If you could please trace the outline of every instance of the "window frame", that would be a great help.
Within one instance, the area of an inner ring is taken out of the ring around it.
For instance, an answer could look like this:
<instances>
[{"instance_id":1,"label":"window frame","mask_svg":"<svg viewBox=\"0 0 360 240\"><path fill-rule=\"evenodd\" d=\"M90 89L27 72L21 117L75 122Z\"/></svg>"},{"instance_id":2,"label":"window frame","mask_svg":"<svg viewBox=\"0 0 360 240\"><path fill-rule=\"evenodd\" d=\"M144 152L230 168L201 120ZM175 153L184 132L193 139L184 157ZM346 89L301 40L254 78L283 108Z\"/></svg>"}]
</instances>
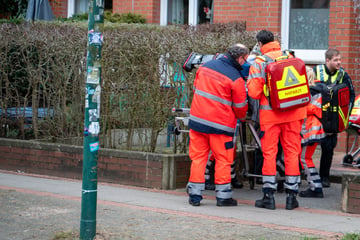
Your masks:
<instances>
[{"instance_id":1,"label":"window frame","mask_svg":"<svg viewBox=\"0 0 360 240\"><path fill-rule=\"evenodd\" d=\"M290 23L289 25L290 17L290 1L288 0L282 0L281 21L281 48L284 49L288 49L289 47L289 31ZM295 55L300 58L307 64L323 64L325 61L325 53L327 49L321 50L316 50L310 49L312 50L302 49L291 49L295 51Z\"/></svg>"},{"instance_id":2,"label":"window frame","mask_svg":"<svg viewBox=\"0 0 360 240\"><path fill-rule=\"evenodd\" d=\"M68 18L72 17L75 13L75 0L68 0L68 4L67 15Z\"/></svg>"},{"instance_id":3,"label":"window frame","mask_svg":"<svg viewBox=\"0 0 360 240\"><path fill-rule=\"evenodd\" d=\"M188 24L193 26L197 25L197 20L198 4L198 0L189 0L189 7ZM168 0L161 0L160 3L160 24L161 26L165 26L167 25L168 9Z\"/></svg>"}]
</instances>

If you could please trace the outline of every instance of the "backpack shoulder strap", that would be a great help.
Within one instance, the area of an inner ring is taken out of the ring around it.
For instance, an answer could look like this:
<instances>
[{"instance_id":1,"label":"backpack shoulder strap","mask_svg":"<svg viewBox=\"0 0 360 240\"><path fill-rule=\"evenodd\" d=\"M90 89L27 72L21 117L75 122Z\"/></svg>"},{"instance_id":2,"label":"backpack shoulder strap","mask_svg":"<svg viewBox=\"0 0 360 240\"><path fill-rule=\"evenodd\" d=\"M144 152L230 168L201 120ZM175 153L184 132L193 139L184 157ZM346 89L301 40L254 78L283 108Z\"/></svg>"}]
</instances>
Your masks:
<instances>
[{"instance_id":1,"label":"backpack shoulder strap","mask_svg":"<svg viewBox=\"0 0 360 240\"><path fill-rule=\"evenodd\" d=\"M263 58L266 63L270 63L275 61L270 57L266 55L261 55L263 56L259 56Z\"/></svg>"},{"instance_id":2,"label":"backpack shoulder strap","mask_svg":"<svg viewBox=\"0 0 360 240\"><path fill-rule=\"evenodd\" d=\"M317 77L320 81L321 82L325 82L324 72L325 70L324 65L317 65L316 68L316 73L314 73L318 75Z\"/></svg>"}]
</instances>

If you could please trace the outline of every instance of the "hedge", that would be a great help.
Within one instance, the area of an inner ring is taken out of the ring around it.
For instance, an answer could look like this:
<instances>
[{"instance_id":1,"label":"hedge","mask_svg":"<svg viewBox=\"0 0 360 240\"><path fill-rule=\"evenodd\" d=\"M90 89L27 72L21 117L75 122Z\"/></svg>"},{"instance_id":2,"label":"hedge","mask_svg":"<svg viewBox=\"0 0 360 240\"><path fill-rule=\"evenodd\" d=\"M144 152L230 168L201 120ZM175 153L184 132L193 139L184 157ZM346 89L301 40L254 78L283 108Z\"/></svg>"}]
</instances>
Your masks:
<instances>
[{"instance_id":1,"label":"hedge","mask_svg":"<svg viewBox=\"0 0 360 240\"><path fill-rule=\"evenodd\" d=\"M225 51L231 44L239 42L251 47L255 42L254 32L246 32L244 23L234 22L234 23L191 26L169 26L165 27L147 24L106 24L103 31L104 41L101 59L102 74L101 79L101 127L100 138L110 140L113 129L126 129L128 136L126 149L156 152L156 141L159 134L173 119L172 107L190 107L192 95L192 85L195 72L188 73L181 71L181 65L190 52L197 52L203 54L212 54ZM85 23L53 22L49 23L37 22L20 24L0 23L0 73L1 87L0 106L1 110L0 123L0 137L57 141L83 137L86 65L87 27ZM144 142L137 146L133 146L131 139L138 128L148 128ZM104 140L101 144L114 149L114 145ZM175 151L186 151L186 148L175 147Z\"/></svg>"}]
</instances>

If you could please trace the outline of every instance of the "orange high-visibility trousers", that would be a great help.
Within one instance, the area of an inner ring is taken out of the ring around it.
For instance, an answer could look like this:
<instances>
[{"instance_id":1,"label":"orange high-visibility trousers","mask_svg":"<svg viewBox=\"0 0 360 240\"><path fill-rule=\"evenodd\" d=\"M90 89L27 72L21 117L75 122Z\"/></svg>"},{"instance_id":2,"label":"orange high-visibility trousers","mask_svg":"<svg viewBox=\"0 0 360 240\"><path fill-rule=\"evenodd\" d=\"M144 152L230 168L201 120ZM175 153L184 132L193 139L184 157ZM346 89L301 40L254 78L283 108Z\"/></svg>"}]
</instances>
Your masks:
<instances>
[{"instance_id":1,"label":"orange high-visibility trousers","mask_svg":"<svg viewBox=\"0 0 360 240\"><path fill-rule=\"evenodd\" d=\"M304 164L306 164L307 168L315 168L315 166L312 157L315 151L318 144L319 143L315 143L311 145L306 145L306 146L302 148L305 149L305 153L302 153L301 160L302 167L304 168ZM302 156L304 154L306 155Z\"/></svg>"},{"instance_id":2,"label":"orange high-visibility trousers","mask_svg":"<svg viewBox=\"0 0 360 240\"><path fill-rule=\"evenodd\" d=\"M210 134L202 133L195 131L191 129L190 133L189 156L192 161L189 182L196 183L205 183L205 177L204 177L206 165L209 157L210 149L215 159L215 184L227 184L231 182L231 164L233 163L234 155L234 148L233 137L221 134Z\"/></svg>"},{"instance_id":3,"label":"orange high-visibility trousers","mask_svg":"<svg viewBox=\"0 0 360 240\"><path fill-rule=\"evenodd\" d=\"M262 174L266 176L276 176L276 157L278 146L278 140L280 139L283 150L284 155L285 173L286 176L296 176L300 175L299 166L299 155L301 151L301 137L300 133L302 125L303 120L299 120L295 121L275 124L271 124L261 125L261 131L265 133L261 138L261 146L263 154L264 161L262 170Z\"/></svg>"}]
</instances>

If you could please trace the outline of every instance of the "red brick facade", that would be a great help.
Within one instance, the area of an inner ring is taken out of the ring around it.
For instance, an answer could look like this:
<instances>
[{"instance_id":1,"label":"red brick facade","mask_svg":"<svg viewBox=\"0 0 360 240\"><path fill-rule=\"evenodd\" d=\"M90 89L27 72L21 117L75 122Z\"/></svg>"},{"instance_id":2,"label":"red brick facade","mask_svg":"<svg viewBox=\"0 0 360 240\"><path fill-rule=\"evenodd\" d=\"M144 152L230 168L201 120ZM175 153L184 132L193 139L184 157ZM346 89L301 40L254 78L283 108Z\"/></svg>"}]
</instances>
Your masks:
<instances>
[{"instance_id":1,"label":"red brick facade","mask_svg":"<svg viewBox=\"0 0 360 240\"><path fill-rule=\"evenodd\" d=\"M50 5L51 5L54 16L59 17L67 17L68 5L68 1L66 0L59 0L53 1L55 0L50 0Z\"/></svg>"},{"instance_id":2,"label":"red brick facade","mask_svg":"<svg viewBox=\"0 0 360 240\"><path fill-rule=\"evenodd\" d=\"M146 17L148 23L160 24L160 0L139 0L135 1L127 0L113 0L113 13L129 13L129 12L133 13L140 14Z\"/></svg>"},{"instance_id":3,"label":"red brick facade","mask_svg":"<svg viewBox=\"0 0 360 240\"><path fill-rule=\"evenodd\" d=\"M246 21L247 30L250 31L265 29L268 29L279 34L281 30L281 1L275 0L257 0L253 1L245 0L220 0L218 1L214 1L214 22Z\"/></svg>"}]
</instances>

